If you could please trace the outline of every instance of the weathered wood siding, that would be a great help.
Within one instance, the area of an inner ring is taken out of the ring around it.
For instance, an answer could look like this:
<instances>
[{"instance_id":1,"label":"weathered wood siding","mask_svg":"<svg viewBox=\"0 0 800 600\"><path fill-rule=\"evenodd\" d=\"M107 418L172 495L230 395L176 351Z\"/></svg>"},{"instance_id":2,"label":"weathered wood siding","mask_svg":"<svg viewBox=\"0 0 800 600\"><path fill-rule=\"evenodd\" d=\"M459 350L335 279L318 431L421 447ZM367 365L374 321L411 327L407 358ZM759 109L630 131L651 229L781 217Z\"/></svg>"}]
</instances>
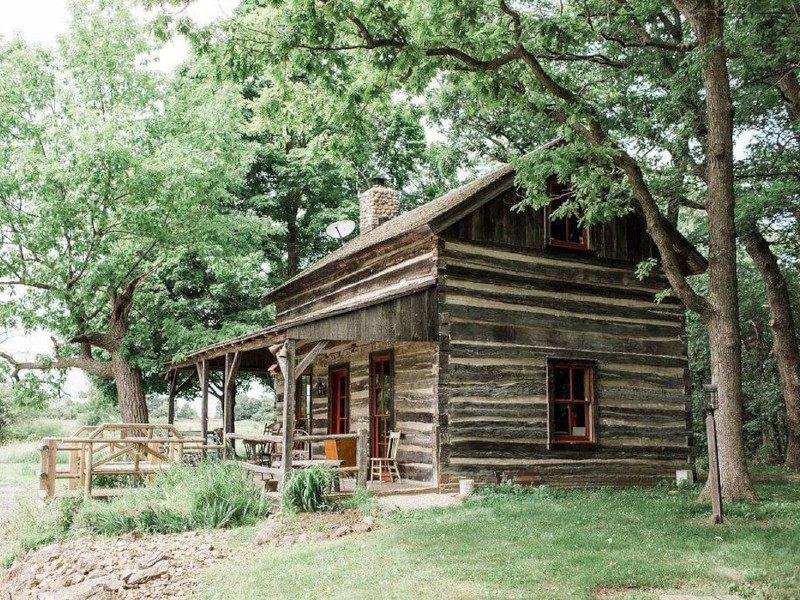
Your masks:
<instances>
[{"instance_id":1,"label":"weathered wood siding","mask_svg":"<svg viewBox=\"0 0 800 600\"><path fill-rule=\"evenodd\" d=\"M373 352L389 350L393 351L395 380L394 389L395 429L402 433L398 454L401 477L424 482L435 482L436 440L435 428L437 403L436 396L438 370L437 345L430 343L400 343L396 344L351 342L332 346L319 355L313 364L313 381L315 385L319 376L327 383L329 366L348 365L350 377L350 432L356 432L359 428L370 428L369 367L369 355ZM313 398L313 433L328 433L328 397L318 397L314 391ZM282 395L279 391L277 415L282 413ZM314 453L323 454L321 447Z\"/></svg>"},{"instance_id":2,"label":"weathered wood siding","mask_svg":"<svg viewBox=\"0 0 800 600\"><path fill-rule=\"evenodd\" d=\"M437 317L437 297L435 286L430 288L372 305L304 324L294 325L288 328L288 334L298 339L380 341L435 341L439 338L436 325Z\"/></svg>"},{"instance_id":3,"label":"weathered wood siding","mask_svg":"<svg viewBox=\"0 0 800 600\"><path fill-rule=\"evenodd\" d=\"M521 248L540 250L567 257L572 251L546 247L545 209L534 210L527 208L521 212L512 211L512 207L520 202L521 197L515 189L511 188L443 231L443 237L475 242L493 242ZM656 255L656 250L645 230L644 224L632 213L624 217L591 227L590 237L594 251L591 256L608 259L635 263Z\"/></svg>"},{"instance_id":4,"label":"weathered wood siding","mask_svg":"<svg viewBox=\"0 0 800 600\"><path fill-rule=\"evenodd\" d=\"M641 282L633 276L633 263L618 265L619 254L597 259L576 253L554 256L544 252L449 238L441 240L439 290L441 347L438 401L441 426L440 481L446 487L464 476L491 483L502 471L538 471L548 485L617 485L650 484L673 476L676 468L684 468L693 457L686 355L682 307L675 301L654 304L653 293L667 286L663 281ZM595 396L599 409L598 444L592 447L560 446L548 450L546 358L597 360ZM453 231L463 232L474 225L461 223Z\"/></svg>"},{"instance_id":5,"label":"weathered wood siding","mask_svg":"<svg viewBox=\"0 0 800 600\"><path fill-rule=\"evenodd\" d=\"M357 310L421 291L435 285L436 275L436 242L429 230L419 232L413 231L398 238L309 273L296 284L290 284L275 295L276 315L276 324L279 325L299 320L307 321Z\"/></svg>"}]
</instances>

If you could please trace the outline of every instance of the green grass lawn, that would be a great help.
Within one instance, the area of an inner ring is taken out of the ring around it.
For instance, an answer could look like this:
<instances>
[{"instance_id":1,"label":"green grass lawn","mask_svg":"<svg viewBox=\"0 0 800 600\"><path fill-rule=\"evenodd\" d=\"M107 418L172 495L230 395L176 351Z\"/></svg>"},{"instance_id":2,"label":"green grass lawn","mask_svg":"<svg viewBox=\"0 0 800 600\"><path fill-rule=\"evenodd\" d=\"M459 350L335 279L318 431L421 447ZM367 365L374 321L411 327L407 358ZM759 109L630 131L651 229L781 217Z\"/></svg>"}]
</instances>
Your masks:
<instances>
[{"instance_id":1,"label":"green grass lawn","mask_svg":"<svg viewBox=\"0 0 800 600\"><path fill-rule=\"evenodd\" d=\"M374 533L321 542L304 543L286 548L266 547L248 555L235 565L227 565L204 575L201 597L211 599L278 598L598 598L655 599L662 592L737 594L746 598L800 598L800 481L769 481L758 484L764 501L758 504L727 504L728 520L724 526L709 525L710 505L696 502L697 489L683 490L673 497L664 489L594 490L545 490L522 495L477 497L458 507L396 514Z\"/></svg>"}]
</instances>

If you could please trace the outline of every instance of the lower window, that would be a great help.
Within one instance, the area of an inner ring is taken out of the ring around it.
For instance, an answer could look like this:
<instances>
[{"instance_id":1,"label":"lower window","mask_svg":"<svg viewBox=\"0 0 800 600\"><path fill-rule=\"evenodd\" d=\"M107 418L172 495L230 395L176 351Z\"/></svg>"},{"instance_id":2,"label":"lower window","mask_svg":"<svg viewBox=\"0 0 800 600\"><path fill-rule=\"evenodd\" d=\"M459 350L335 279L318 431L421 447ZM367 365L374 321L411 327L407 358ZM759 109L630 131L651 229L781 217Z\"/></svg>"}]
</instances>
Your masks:
<instances>
[{"instance_id":1,"label":"lower window","mask_svg":"<svg viewBox=\"0 0 800 600\"><path fill-rule=\"evenodd\" d=\"M549 443L588 443L596 441L595 427L594 366L590 364L576 364L564 361L548 361L548 375Z\"/></svg>"}]
</instances>

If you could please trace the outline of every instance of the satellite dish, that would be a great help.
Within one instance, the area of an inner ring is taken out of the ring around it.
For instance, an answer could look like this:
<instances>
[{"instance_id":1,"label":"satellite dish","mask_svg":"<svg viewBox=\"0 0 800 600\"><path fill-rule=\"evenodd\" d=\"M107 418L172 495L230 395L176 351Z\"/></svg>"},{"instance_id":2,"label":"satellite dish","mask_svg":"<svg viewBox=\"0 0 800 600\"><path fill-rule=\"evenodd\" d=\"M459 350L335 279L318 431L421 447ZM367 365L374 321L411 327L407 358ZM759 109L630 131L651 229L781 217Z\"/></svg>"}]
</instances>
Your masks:
<instances>
[{"instance_id":1,"label":"satellite dish","mask_svg":"<svg viewBox=\"0 0 800 600\"><path fill-rule=\"evenodd\" d=\"M343 244L343 240L355 230L355 222L351 220L341 220L330 224L326 228L326 233L328 236L338 240Z\"/></svg>"}]
</instances>

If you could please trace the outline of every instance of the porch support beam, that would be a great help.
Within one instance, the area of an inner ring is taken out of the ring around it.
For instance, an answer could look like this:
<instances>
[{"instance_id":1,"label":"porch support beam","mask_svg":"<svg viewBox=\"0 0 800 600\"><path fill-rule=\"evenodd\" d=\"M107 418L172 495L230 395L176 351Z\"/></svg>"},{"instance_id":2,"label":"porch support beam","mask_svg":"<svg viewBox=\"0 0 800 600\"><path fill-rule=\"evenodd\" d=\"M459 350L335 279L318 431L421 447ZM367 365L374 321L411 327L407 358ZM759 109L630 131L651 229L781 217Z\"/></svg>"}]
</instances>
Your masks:
<instances>
[{"instance_id":1,"label":"porch support beam","mask_svg":"<svg viewBox=\"0 0 800 600\"><path fill-rule=\"evenodd\" d=\"M169 378L168 414L168 424L173 425L175 420L175 410L177 381L178 373L176 369L170 373Z\"/></svg>"},{"instance_id":2,"label":"porch support beam","mask_svg":"<svg viewBox=\"0 0 800 600\"><path fill-rule=\"evenodd\" d=\"M294 415L294 404L296 381L295 359L296 341L292 339L287 339L282 348L277 354L278 362L284 377L283 416L283 441L282 458L280 472L280 483L282 489L285 484L287 476L291 470L293 443Z\"/></svg>"},{"instance_id":3,"label":"porch support beam","mask_svg":"<svg viewBox=\"0 0 800 600\"><path fill-rule=\"evenodd\" d=\"M321 341L316 344L314 348L306 354L296 368L296 372L301 376L307 368L312 364L314 360L324 348L328 345L329 341Z\"/></svg>"},{"instance_id":4,"label":"porch support beam","mask_svg":"<svg viewBox=\"0 0 800 600\"><path fill-rule=\"evenodd\" d=\"M223 393L224 433L234 433L234 420L235 416L234 412L236 388L235 382L242 360L242 352L234 352L225 354L224 388Z\"/></svg>"},{"instance_id":5,"label":"porch support beam","mask_svg":"<svg viewBox=\"0 0 800 600\"><path fill-rule=\"evenodd\" d=\"M202 399L201 406L201 437L203 438L204 442L207 441L208 425L209 383L209 374L208 361L203 360L197 364L198 378L200 382Z\"/></svg>"}]
</instances>

